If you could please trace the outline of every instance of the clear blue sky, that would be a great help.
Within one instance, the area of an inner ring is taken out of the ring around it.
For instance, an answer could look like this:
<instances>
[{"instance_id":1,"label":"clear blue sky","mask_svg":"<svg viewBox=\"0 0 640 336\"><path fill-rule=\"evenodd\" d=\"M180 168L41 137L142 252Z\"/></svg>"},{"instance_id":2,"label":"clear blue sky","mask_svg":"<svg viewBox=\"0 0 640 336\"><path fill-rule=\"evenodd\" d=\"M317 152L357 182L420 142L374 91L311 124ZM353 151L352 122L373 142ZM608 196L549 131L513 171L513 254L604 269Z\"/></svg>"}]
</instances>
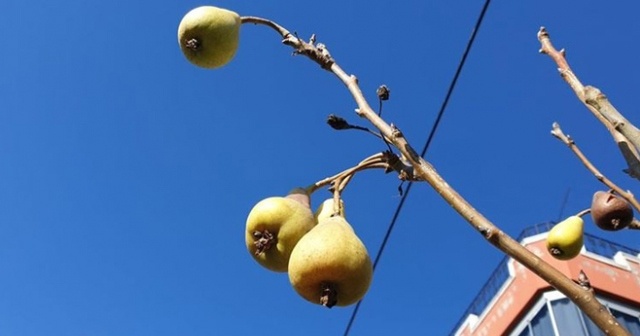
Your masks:
<instances>
[{"instance_id":1,"label":"clear blue sky","mask_svg":"<svg viewBox=\"0 0 640 336\"><path fill-rule=\"evenodd\" d=\"M334 132L325 125L326 115L335 113L364 124L352 113L355 105L341 84L332 76L280 44L278 35L264 27L242 26L239 53L229 66L212 72L191 66L182 56L176 38L177 25L188 9L205 4L227 7L241 14L272 18L306 38L315 32L347 72L356 74L370 99L380 83L393 90L383 116L400 127L417 149L423 146L483 1L325 1L321 3L294 1L83 1L4 0L0 2L0 324L0 335L311 335L341 335L353 308L327 309L307 303L290 288L286 275L262 270L244 249L245 216L256 201L329 176L386 147L379 141L360 132ZM570 189L565 216L588 207L593 192L602 188L566 148L549 134L552 121L558 121L600 169L626 189L637 190L637 183L620 172L625 166L607 132L581 104L558 75L550 58L539 55L536 33L541 25L547 26L557 47L567 47L569 60L584 83L599 86L631 121L640 123L636 98L640 80L637 58L640 38L640 5L636 2L493 1L439 130L427 156L448 182L498 226L513 236L534 223L558 219L563 196ZM352 335L446 335L502 257L425 184L413 187L352 330ZM376 253L399 198L396 177L368 171L357 176L344 194L348 218L372 254ZM601 233L588 221L586 231L638 248L638 232ZM314 207L326 196L322 190L313 200Z\"/></svg>"}]
</instances>

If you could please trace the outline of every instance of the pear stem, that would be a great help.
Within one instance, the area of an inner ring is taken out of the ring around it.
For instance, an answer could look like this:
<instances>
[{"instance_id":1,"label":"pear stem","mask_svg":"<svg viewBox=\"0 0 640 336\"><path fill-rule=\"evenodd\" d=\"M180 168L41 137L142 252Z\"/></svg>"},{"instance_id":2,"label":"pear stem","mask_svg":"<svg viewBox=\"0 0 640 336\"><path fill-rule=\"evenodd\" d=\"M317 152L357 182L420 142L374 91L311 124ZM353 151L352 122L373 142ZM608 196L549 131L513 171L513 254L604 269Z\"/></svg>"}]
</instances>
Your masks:
<instances>
[{"instance_id":1,"label":"pear stem","mask_svg":"<svg viewBox=\"0 0 640 336\"><path fill-rule=\"evenodd\" d=\"M250 23L258 25L259 24L268 26L275 30L284 38L289 35L290 35L290 32L286 29L273 21L266 19L258 17L252 16L243 16L239 19L241 19L241 24Z\"/></svg>"},{"instance_id":2,"label":"pear stem","mask_svg":"<svg viewBox=\"0 0 640 336\"><path fill-rule=\"evenodd\" d=\"M312 185L308 186L306 189L310 194L327 185L332 185L333 190L337 188L341 193L344 190L355 174L361 171L369 169L384 169L385 172L396 171L400 180L404 180L417 181L421 179L413 173L413 168L404 163L396 154L389 151L385 151L369 156L356 165L334 175L321 180Z\"/></svg>"},{"instance_id":3,"label":"pear stem","mask_svg":"<svg viewBox=\"0 0 640 336\"><path fill-rule=\"evenodd\" d=\"M590 213L591 212L591 208L586 208L588 209L585 209L576 214L575 216L582 217Z\"/></svg>"},{"instance_id":4,"label":"pear stem","mask_svg":"<svg viewBox=\"0 0 640 336\"><path fill-rule=\"evenodd\" d=\"M251 22L268 26L279 32L283 38L283 43L294 48L294 54L305 55L318 64L324 69L334 74L347 88L358 107L355 112L360 116L367 119L379 130L381 135L400 151L409 164L413 167L412 177L426 181L454 209L475 229L490 243L539 276L569 298L607 335L630 335L615 318L595 297L592 292L586 291L557 269L521 245L491 222L480 213L441 177L432 165L419 156L398 128L387 123L373 111L363 94L359 86L357 77L353 75L348 75L333 59L325 45L319 43L315 45L315 34L308 43L292 35L285 29L269 20L244 18L242 22Z\"/></svg>"},{"instance_id":5,"label":"pear stem","mask_svg":"<svg viewBox=\"0 0 640 336\"><path fill-rule=\"evenodd\" d=\"M341 195L341 189L339 188L334 188L333 193L333 214L334 216L340 214L340 207L341 201L340 203ZM339 184L341 183L341 179L339 179L335 181Z\"/></svg>"}]
</instances>

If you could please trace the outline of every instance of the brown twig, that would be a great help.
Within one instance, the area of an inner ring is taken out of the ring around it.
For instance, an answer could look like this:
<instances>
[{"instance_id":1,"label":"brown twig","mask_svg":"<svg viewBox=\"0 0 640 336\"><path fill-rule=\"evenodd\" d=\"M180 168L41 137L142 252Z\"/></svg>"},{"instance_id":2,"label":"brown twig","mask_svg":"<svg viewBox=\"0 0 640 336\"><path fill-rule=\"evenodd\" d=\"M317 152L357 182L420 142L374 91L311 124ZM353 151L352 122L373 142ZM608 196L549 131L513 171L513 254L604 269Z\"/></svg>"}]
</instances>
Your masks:
<instances>
[{"instance_id":1,"label":"brown twig","mask_svg":"<svg viewBox=\"0 0 640 336\"><path fill-rule=\"evenodd\" d=\"M306 188L309 193L312 193L319 189L328 185L332 185L332 188L340 193L343 191L356 173L368 169L384 169L387 173L391 171L397 171L399 179L404 180L417 181L421 179L413 173L413 167L408 166L401 161L398 156L386 150L385 152L377 153L364 159L355 166L351 167L332 176L323 179Z\"/></svg>"},{"instance_id":2,"label":"brown twig","mask_svg":"<svg viewBox=\"0 0 640 336\"><path fill-rule=\"evenodd\" d=\"M585 166L596 178L599 181L619 195L632 205L637 211L640 211L640 203L635 198L633 194L620 188L597 169L589 160L579 148L571 137L565 134L558 123L553 122L551 134L568 146L571 150Z\"/></svg>"},{"instance_id":3,"label":"brown twig","mask_svg":"<svg viewBox=\"0 0 640 336\"><path fill-rule=\"evenodd\" d=\"M407 162L413 166L415 175L421 178L432 186L451 207L455 209L458 213L493 245L529 269L568 297L607 335L630 335L595 297L592 292L586 290L579 285L575 283L561 272L528 250L502 231L475 209L444 180L436 171L433 166L420 157L398 129L388 124L375 113L368 103L361 91L356 76L347 74L331 57L331 63L327 68L325 60L315 58L317 54L330 55L323 44L318 52L303 53L334 74L349 90L358 107L356 111L358 115L367 119L402 153ZM312 45L296 38L292 39L284 36L287 44L292 46L295 50L305 49Z\"/></svg>"},{"instance_id":4,"label":"brown twig","mask_svg":"<svg viewBox=\"0 0 640 336\"><path fill-rule=\"evenodd\" d=\"M597 88L590 86L584 86L577 77L570 67L566 59L566 53L564 49L558 51L551 42L549 34L545 28L541 27L538 33L538 39L541 44L540 53L548 55L557 65L559 73L562 77L572 89L578 98L607 129L612 136L627 163L628 167L625 172L635 178L640 179L640 157L637 152L640 150L640 131L617 111L602 92Z\"/></svg>"},{"instance_id":5,"label":"brown twig","mask_svg":"<svg viewBox=\"0 0 640 336\"><path fill-rule=\"evenodd\" d=\"M591 213L591 209L590 208L586 208L588 209L585 209L577 213L575 216L582 217L586 215Z\"/></svg>"},{"instance_id":6,"label":"brown twig","mask_svg":"<svg viewBox=\"0 0 640 336\"><path fill-rule=\"evenodd\" d=\"M344 185L341 189L340 184L346 184L353 176L356 173L363 170L375 168L382 168L378 165L384 162L382 153L377 153L365 159L356 165L340 172L332 176L323 179L306 188L306 189L310 194L327 185L332 185L333 190L340 193L344 189Z\"/></svg>"}]
</instances>

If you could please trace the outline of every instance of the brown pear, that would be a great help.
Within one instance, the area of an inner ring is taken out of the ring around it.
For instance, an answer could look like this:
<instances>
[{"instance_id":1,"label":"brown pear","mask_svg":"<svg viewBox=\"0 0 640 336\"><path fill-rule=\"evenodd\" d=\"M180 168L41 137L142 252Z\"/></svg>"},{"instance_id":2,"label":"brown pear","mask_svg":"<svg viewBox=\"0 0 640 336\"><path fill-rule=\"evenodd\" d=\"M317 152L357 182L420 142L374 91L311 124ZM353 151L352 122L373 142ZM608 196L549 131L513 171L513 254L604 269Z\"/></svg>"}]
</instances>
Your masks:
<instances>
[{"instance_id":1,"label":"brown pear","mask_svg":"<svg viewBox=\"0 0 640 336\"><path fill-rule=\"evenodd\" d=\"M335 215L331 217L325 217L308 233L299 241L291 254L289 262L289 279L296 292L310 302L331 308L335 305L342 306L350 305L362 299L369 287L372 277L373 270L371 261L365 246L355 233L345 218L339 215Z\"/></svg>"},{"instance_id":2,"label":"brown pear","mask_svg":"<svg viewBox=\"0 0 640 336\"><path fill-rule=\"evenodd\" d=\"M594 193L591 206L591 214L593 222L601 229L609 231L617 231L625 228L633 221L633 211L629 203L619 196L608 192L598 191Z\"/></svg>"},{"instance_id":3,"label":"brown pear","mask_svg":"<svg viewBox=\"0 0 640 336\"><path fill-rule=\"evenodd\" d=\"M299 188L292 190L286 197L270 197L262 200L253 207L246 220L245 239L246 247L255 260L261 265L270 270L278 272L286 272L292 250L301 238L315 226L315 219L310 207L310 197L306 190Z\"/></svg>"}]
</instances>

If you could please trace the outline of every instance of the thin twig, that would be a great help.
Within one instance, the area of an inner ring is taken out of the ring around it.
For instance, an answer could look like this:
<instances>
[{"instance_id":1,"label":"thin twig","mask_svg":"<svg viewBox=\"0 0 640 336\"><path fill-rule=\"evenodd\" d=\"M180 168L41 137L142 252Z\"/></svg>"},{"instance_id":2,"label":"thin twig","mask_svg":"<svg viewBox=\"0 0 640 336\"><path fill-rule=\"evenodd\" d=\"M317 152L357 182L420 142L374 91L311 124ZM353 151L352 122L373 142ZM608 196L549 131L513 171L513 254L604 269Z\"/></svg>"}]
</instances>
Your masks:
<instances>
[{"instance_id":1,"label":"thin twig","mask_svg":"<svg viewBox=\"0 0 640 336\"><path fill-rule=\"evenodd\" d=\"M403 155L407 162L413 166L416 175L428 182L440 195L455 210L493 245L529 269L571 299L605 334L622 336L629 334L597 299L593 294L575 283L561 272L528 250L502 231L475 209L437 173L433 166L420 157L398 129L388 124L375 113L365 98L354 75L349 75L329 56L325 58L317 58L319 54L330 55L325 46L321 45L316 52L296 52L307 56L335 75L349 90L358 107L356 111L360 116L369 120ZM313 45L297 39L289 39L287 44L292 46L296 51L305 50Z\"/></svg>"},{"instance_id":2,"label":"thin twig","mask_svg":"<svg viewBox=\"0 0 640 336\"><path fill-rule=\"evenodd\" d=\"M420 179L414 175L412 167L404 165L400 159L393 153L386 151L369 156L354 166L340 172L334 175L323 179L306 188L307 192L312 193L319 189L328 185L332 185L332 189L336 190L340 193L344 190L355 174L361 171L371 169L382 169L386 172L397 171L399 179L404 180L418 181Z\"/></svg>"},{"instance_id":3,"label":"thin twig","mask_svg":"<svg viewBox=\"0 0 640 336\"><path fill-rule=\"evenodd\" d=\"M591 213L591 208L586 208L588 209L585 209L576 214L575 216L582 217L586 215Z\"/></svg>"},{"instance_id":4,"label":"thin twig","mask_svg":"<svg viewBox=\"0 0 640 336\"><path fill-rule=\"evenodd\" d=\"M351 176L357 172L365 169L369 169L371 164L383 162L383 153L377 153L365 159L356 165L340 172L332 176L323 179L315 183L306 189L311 193L312 193L319 189L328 185L334 184L336 180L342 179L346 176Z\"/></svg>"},{"instance_id":5,"label":"thin twig","mask_svg":"<svg viewBox=\"0 0 640 336\"><path fill-rule=\"evenodd\" d=\"M549 35L545 27L541 27L538 33L538 39L541 44L540 53L548 55L557 65L559 73L562 77L572 89L578 98L609 131L617 145L628 166L625 172L636 179L640 179L640 157L638 153L640 149L640 131L617 111L602 92L597 88L590 86L584 86L577 77L570 67L566 59L566 53L564 49L558 50L553 46Z\"/></svg>"},{"instance_id":6,"label":"thin twig","mask_svg":"<svg viewBox=\"0 0 640 336\"><path fill-rule=\"evenodd\" d=\"M553 122L551 134L568 146L571 150L585 166L596 178L599 181L619 195L632 205L637 211L640 211L640 203L635 198L633 194L621 188L609 179L594 166L579 148L572 138L564 133L558 122Z\"/></svg>"}]
</instances>

